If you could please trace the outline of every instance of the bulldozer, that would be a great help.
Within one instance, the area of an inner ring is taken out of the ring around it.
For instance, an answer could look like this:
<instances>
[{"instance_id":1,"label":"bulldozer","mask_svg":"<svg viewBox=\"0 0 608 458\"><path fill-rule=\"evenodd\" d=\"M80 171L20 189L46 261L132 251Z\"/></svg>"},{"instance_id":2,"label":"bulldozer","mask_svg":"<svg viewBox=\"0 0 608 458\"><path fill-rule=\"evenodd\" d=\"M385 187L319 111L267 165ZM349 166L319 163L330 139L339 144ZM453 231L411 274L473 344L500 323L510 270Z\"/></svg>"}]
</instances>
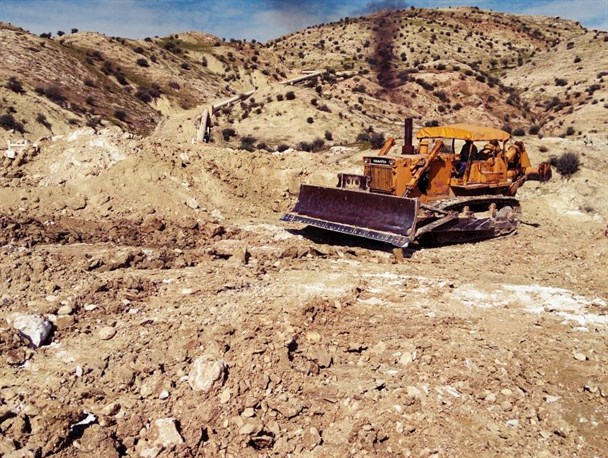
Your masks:
<instances>
[{"instance_id":1,"label":"bulldozer","mask_svg":"<svg viewBox=\"0 0 608 458\"><path fill-rule=\"evenodd\" d=\"M418 146L413 145L413 120L407 117L404 128L404 142L399 155L388 155L395 142L394 138L389 138L377 155L363 157L363 174L338 173L338 185L334 188L302 184L295 207L281 218L284 222L295 222L335 232L371 239L404 248L414 242L422 244L449 244L478 241L515 233L520 223L521 207L515 195L519 187L528 180L547 181L551 176L551 166L546 161L533 168L523 141L510 142L510 133L498 129L466 124L424 127L417 132Z\"/></svg>"}]
</instances>

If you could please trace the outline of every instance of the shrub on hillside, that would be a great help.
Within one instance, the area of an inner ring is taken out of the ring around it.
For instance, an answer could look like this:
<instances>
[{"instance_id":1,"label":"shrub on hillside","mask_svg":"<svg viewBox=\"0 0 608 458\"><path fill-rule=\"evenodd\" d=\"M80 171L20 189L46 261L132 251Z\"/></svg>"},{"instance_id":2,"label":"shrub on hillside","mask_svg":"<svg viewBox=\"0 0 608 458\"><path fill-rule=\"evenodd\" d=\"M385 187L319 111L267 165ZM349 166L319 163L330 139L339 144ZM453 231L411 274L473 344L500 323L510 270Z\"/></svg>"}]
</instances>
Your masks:
<instances>
[{"instance_id":1,"label":"shrub on hillside","mask_svg":"<svg viewBox=\"0 0 608 458\"><path fill-rule=\"evenodd\" d=\"M301 151L310 152L312 151L313 147L313 146L311 142L307 142L303 141L297 144L297 149Z\"/></svg>"},{"instance_id":2,"label":"shrub on hillside","mask_svg":"<svg viewBox=\"0 0 608 458\"><path fill-rule=\"evenodd\" d=\"M38 113L36 117L36 121L50 130L51 126L46 117L44 114L45 113Z\"/></svg>"},{"instance_id":3,"label":"shrub on hillside","mask_svg":"<svg viewBox=\"0 0 608 458\"><path fill-rule=\"evenodd\" d=\"M25 92L25 91L22 86L21 82L14 77L10 77L8 82L7 84L7 88L16 93L20 94Z\"/></svg>"},{"instance_id":4,"label":"shrub on hillside","mask_svg":"<svg viewBox=\"0 0 608 458\"><path fill-rule=\"evenodd\" d=\"M137 64L138 65L142 67L149 67L149 65L148 61L144 58L138 58L136 62Z\"/></svg>"},{"instance_id":5,"label":"shrub on hillside","mask_svg":"<svg viewBox=\"0 0 608 458\"><path fill-rule=\"evenodd\" d=\"M233 128L227 127L229 128L225 128L222 130L222 134L225 141L228 141L233 137L237 135L236 130Z\"/></svg>"},{"instance_id":6,"label":"shrub on hillside","mask_svg":"<svg viewBox=\"0 0 608 458\"><path fill-rule=\"evenodd\" d=\"M123 110L116 110L114 113L115 118L116 118L121 121L126 121L127 117L127 113Z\"/></svg>"},{"instance_id":7,"label":"shrub on hillside","mask_svg":"<svg viewBox=\"0 0 608 458\"><path fill-rule=\"evenodd\" d=\"M152 97L149 92L147 88L143 87L139 87L141 88L138 88L135 94L135 96L143 102L148 103L152 101Z\"/></svg>"},{"instance_id":8,"label":"shrub on hillside","mask_svg":"<svg viewBox=\"0 0 608 458\"><path fill-rule=\"evenodd\" d=\"M290 91L285 94L285 98L288 100L294 100L296 97L294 92L292 91Z\"/></svg>"},{"instance_id":9,"label":"shrub on hillside","mask_svg":"<svg viewBox=\"0 0 608 458\"><path fill-rule=\"evenodd\" d=\"M333 141L333 136L332 132L326 130L324 136L327 141Z\"/></svg>"},{"instance_id":10,"label":"shrub on hillside","mask_svg":"<svg viewBox=\"0 0 608 458\"><path fill-rule=\"evenodd\" d=\"M579 170L580 166L580 160L578 154L570 152L564 152L561 156L557 157L552 157L550 160L550 164L555 167L560 174L564 176L571 176Z\"/></svg>"},{"instance_id":11,"label":"shrub on hillside","mask_svg":"<svg viewBox=\"0 0 608 458\"><path fill-rule=\"evenodd\" d=\"M25 130L23 124L17 121L12 114L8 113L0 116L0 126L6 130L14 130L23 134Z\"/></svg>"},{"instance_id":12,"label":"shrub on hillside","mask_svg":"<svg viewBox=\"0 0 608 458\"><path fill-rule=\"evenodd\" d=\"M321 150L324 146L325 143L323 139L319 138L316 138L312 141L311 146L312 144L312 149L311 147L312 152L317 152Z\"/></svg>"},{"instance_id":13,"label":"shrub on hillside","mask_svg":"<svg viewBox=\"0 0 608 458\"><path fill-rule=\"evenodd\" d=\"M253 152L255 149L255 144L257 140L255 137L249 135L241 138L240 148L250 152Z\"/></svg>"},{"instance_id":14,"label":"shrub on hillside","mask_svg":"<svg viewBox=\"0 0 608 458\"><path fill-rule=\"evenodd\" d=\"M538 134L540 130L540 126L536 125L532 125L529 130L529 134L531 135L535 135Z\"/></svg>"},{"instance_id":15,"label":"shrub on hillside","mask_svg":"<svg viewBox=\"0 0 608 458\"><path fill-rule=\"evenodd\" d=\"M368 132L364 131L364 132L359 133L356 138L356 141L359 142L369 142L370 140L370 136Z\"/></svg>"},{"instance_id":16,"label":"shrub on hillside","mask_svg":"<svg viewBox=\"0 0 608 458\"><path fill-rule=\"evenodd\" d=\"M378 133L372 132L370 136L370 142L372 146L374 149L378 149L382 147L385 143L386 142L385 135L384 133Z\"/></svg>"},{"instance_id":17,"label":"shrub on hillside","mask_svg":"<svg viewBox=\"0 0 608 458\"><path fill-rule=\"evenodd\" d=\"M87 126L92 128L95 129L100 125L101 125L101 119L98 117L92 117L87 120L86 125Z\"/></svg>"},{"instance_id":18,"label":"shrub on hillside","mask_svg":"<svg viewBox=\"0 0 608 458\"><path fill-rule=\"evenodd\" d=\"M283 152L292 147L288 146L290 145L284 144L282 144L278 145L277 148L276 148L278 152Z\"/></svg>"},{"instance_id":19,"label":"shrub on hillside","mask_svg":"<svg viewBox=\"0 0 608 458\"><path fill-rule=\"evenodd\" d=\"M44 95L50 100L55 103L60 104L65 103L66 98L61 87L55 85L51 85L44 89Z\"/></svg>"},{"instance_id":20,"label":"shrub on hillside","mask_svg":"<svg viewBox=\"0 0 608 458\"><path fill-rule=\"evenodd\" d=\"M525 130L522 128L517 128L513 131L513 135L516 136L524 136L525 134Z\"/></svg>"},{"instance_id":21,"label":"shrub on hillside","mask_svg":"<svg viewBox=\"0 0 608 458\"><path fill-rule=\"evenodd\" d=\"M571 126L569 126L566 131L565 135L568 136L574 135L575 133L575 128Z\"/></svg>"}]
</instances>

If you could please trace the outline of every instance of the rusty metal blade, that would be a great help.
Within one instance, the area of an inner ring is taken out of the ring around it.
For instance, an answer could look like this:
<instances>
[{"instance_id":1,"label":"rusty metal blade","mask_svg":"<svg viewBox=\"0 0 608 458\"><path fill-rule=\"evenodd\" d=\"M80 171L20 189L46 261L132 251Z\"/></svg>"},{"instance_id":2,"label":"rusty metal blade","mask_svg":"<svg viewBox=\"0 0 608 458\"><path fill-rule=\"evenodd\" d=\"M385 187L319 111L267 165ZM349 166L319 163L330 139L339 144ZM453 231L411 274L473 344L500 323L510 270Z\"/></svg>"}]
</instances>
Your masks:
<instances>
[{"instance_id":1,"label":"rusty metal blade","mask_svg":"<svg viewBox=\"0 0 608 458\"><path fill-rule=\"evenodd\" d=\"M418 200L347 189L321 187L308 185L301 185L298 201L292 212L288 213L281 218L284 221L294 221L328 230L355 235L392 244L396 246L405 247L410 242L415 231L416 219L418 204Z\"/></svg>"}]
</instances>

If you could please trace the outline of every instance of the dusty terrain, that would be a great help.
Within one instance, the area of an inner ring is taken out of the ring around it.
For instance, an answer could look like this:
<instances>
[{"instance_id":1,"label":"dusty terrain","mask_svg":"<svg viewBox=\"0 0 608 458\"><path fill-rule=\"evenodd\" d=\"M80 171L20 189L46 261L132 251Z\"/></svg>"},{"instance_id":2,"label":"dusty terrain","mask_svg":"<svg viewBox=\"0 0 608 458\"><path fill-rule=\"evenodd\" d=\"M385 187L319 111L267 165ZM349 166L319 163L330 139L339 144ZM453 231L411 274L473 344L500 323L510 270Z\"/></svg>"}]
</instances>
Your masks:
<instances>
[{"instance_id":1,"label":"dusty terrain","mask_svg":"<svg viewBox=\"0 0 608 458\"><path fill-rule=\"evenodd\" d=\"M0 140L27 138L31 143L13 158L0 158L0 456L142 456L433 456L602 457L608 449L608 187L604 184L608 166L604 102L581 104L575 134L559 138L568 121L559 110L541 134L522 136L535 163L567 151L579 154L582 168L568 179L557 172L548 184L528 183L519 191L524 221L516 235L480 243L433 248L415 245L402 252L386 246L282 224L278 218L295 203L300 183L334 185L336 172L360 170L362 156L370 153L369 144L352 142L363 124L400 133L399 90L380 86L377 78L323 82L321 102L331 106L311 124L301 120L316 88L294 85L295 101L276 101L276 77L254 73L264 97L274 98L263 107L240 106L221 116L211 145L191 144L197 110L182 106L179 91L147 105L138 106L136 123L104 122L94 128L70 123L70 105L54 105L33 92L34 80L21 95L2 87L2 95L29 120L24 133L0 130ZM240 134L251 133L272 145L323 136L324 129L333 128L336 137L319 152L240 150L236 141L223 141L220 129L236 125ZM179 43L193 55L217 47L227 56L231 45L283 69L293 64L273 61L275 52L298 34L267 45L226 43L216 47L213 36L182 34ZM544 36L529 35L540 49L561 36L555 52L561 56L575 36L596 36L567 21L521 17L523 33L534 23ZM52 333L37 347L15 328L20 315L39 315L52 324ZM362 84L370 89L347 97L385 98L388 102L369 101L378 118L344 108L339 85ZM202 95L191 103L208 103L221 91L224 97L247 88L250 79L228 88L202 76L189 87ZM525 99L541 112L543 79L528 77L529 93L513 116L526 128L538 119L525 114ZM106 39L99 42L132 82L123 42ZM187 57L166 54L155 77L185 83L169 62ZM460 14L501 21L505 16L460 9L424 16L429 21ZM42 105L54 110L50 131L33 120ZM75 34L64 39L74 46L88 46L98 35ZM479 121L480 111L467 101L462 108L465 121ZM449 67L425 76L453 84ZM595 64L581 53L589 78L597 78ZM141 41L147 57L164 42ZM604 109L594 120L583 120L588 107ZM187 71L202 73L219 71L210 58L205 68ZM454 96L466 99L476 80ZM438 116L444 123L456 120L457 112ZM359 119L360 124L343 122L338 114ZM2 28L0 38L12 41L10 29ZM497 108L485 121L501 119ZM508 94L489 87L505 102ZM92 71L85 62L75 73ZM604 80L593 97L603 96ZM519 54L507 54L509 67ZM605 47L604 34L593 42ZM568 82L584 88L590 81ZM110 96L106 114L115 109ZM271 124L276 109L284 113ZM439 106L429 97L427 107Z\"/></svg>"},{"instance_id":2,"label":"dusty terrain","mask_svg":"<svg viewBox=\"0 0 608 458\"><path fill-rule=\"evenodd\" d=\"M115 129L94 133L91 128L40 145L40 152L10 163L3 177L0 266L3 317L15 312L46 315L55 323L50 343L33 350L5 320L1 326L1 452L8 456L50 455L217 456L311 455L492 456L601 456L607 445L606 353L608 317L606 269L607 249L605 195L583 197L576 188L598 184L595 171L585 167L569 181L558 176L547 185L528 184L521 192L525 223L515 236L483 243L436 248L415 247L403 256L383 246L291 229L277 222L281 212L294 202L299 182L332 183L335 171L356 168L364 152L286 153L245 152L164 140L131 138ZM190 384L198 357L223 362L221 377L206 391L195 391ZM601 170L606 170L605 143L586 150ZM96 419L88 426L72 426L90 414ZM555 152L564 139L543 139ZM160 421L167 418L175 419L173 428Z\"/></svg>"}]
</instances>

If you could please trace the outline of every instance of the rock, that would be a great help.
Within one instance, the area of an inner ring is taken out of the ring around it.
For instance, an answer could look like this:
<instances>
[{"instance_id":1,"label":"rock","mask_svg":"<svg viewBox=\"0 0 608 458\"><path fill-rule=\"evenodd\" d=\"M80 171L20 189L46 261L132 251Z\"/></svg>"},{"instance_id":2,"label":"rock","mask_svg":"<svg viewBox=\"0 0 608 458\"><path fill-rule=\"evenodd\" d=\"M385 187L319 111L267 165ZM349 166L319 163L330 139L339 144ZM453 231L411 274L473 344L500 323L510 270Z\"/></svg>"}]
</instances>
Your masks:
<instances>
[{"instance_id":1,"label":"rock","mask_svg":"<svg viewBox=\"0 0 608 458\"><path fill-rule=\"evenodd\" d=\"M194 198L189 198L189 199L185 201L186 205L192 209L198 209L200 206L196 199Z\"/></svg>"},{"instance_id":2,"label":"rock","mask_svg":"<svg viewBox=\"0 0 608 458\"><path fill-rule=\"evenodd\" d=\"M162 400L168 399L169 397L169 392L167 390L163 390L159 395L159 399Z\"/></svg>"},{"instance_id":3,"label":"rock","mask_svg":"<svg viewBox=\"0 0 608 458\"><path fill-rule=\"evenodd\" d=\"M503 411L511 411L513 407L512 403L508 401L503 401L500 405Z\"/></svg>"},{"instance_id":4,"label":"rock","mask_svg":"<svg viewBox=\"0 0 608 458\"><path fill-rule=\"evenodd\" d=\"M115 328L110 326L103 326L98 332L98 336L100 340L109 340L113 338L116 334L117 332Z\"/></svg>"},{"instance_id":5,"label":"rock","mask_svg":"<svg viewBox=\"0 0 608 458\"><path fill-rule=\"evenodd\" d=\"M18 330L20 334L27 338L36 349L46 342L53 328L52 323L47 319L41 315L29 314L13 313L7 320L8 324Z\"/></svg>"},{"instance_id":6,"label":"rock","mask_svg":"<svg viewBox=\"0 0 608 458\"><path fill-rule=\"evenodd\" d=\"M141 229L143 233L152 233L157 231L161 231L165 229L165 223L157 217L151 214L145 216L141 225Z\"/></svg>"},{"instance_id":7,"label":"rock","mask_svg":"<svg viewBox=\"0 0 608 458\"><path fill-rule=\"evenodd\" d=\"M333 361L331 354L325 349L319 349L313 353L313 358L320 368L329 368Z\"/></svg>"},{"instance_id":8,"label":"rock","mask_svg":"<svg viewBox=\"0 0 608 458\"><path fill-rule=\"evenodd\" d=\"M12 365L22 365L25 361L26 355L24 349L12 349L6 352L6 358L7 364Z\"/></svg>"},{"instance_id":9,"label":"rock","mask_svg":"<svg viewBox=\"0 0 608 458\"><path fill-rule=\"evenodd\" d=\"M304 432L302 439L305 448L310 451L314 449L314 448L322 443L322 439L320 433L314 426Z\"/></svg>"},{"instance_id":10,"label":"rock","mask_svg":"<svg viewBox=\"0 0 608 458\"><path fill-rule=\"evenodd\" d=\"M244 409L242 413L241 414L242 417L249 418L254 416L255 414L255 410L251 407L247 407L249 408Z\"/></svg>"},{"instance_id":11,"label":"rock","mask_svg":"<svg viewBox=\"0 0 608 458\"><path fill-rule=\"evenodd\" d=\"M220 396L220 403L224 404L230 401L231 397L231 392L230 388L227 388L223 390Z\"/></svg>"},{"instance_id":12,"label":"rock","mask_svg":"<svg viewBox=\"0 0 608 458\"><path fill-rule=\"evenodd\" d=\"M188 378L188 382L194 391L199 391L208 392L216 385L222 386L226 372L226 363L222 360L214 360L208 356L203 356L197 358L192 364Z\"/></svg>"},{"instance_id":13,"label":"rock","mask_svg":"<svg viewBox=\"0 0 608 458\"><path fill-rule=\"evenodd\" d=\"M67 305L62 305L57 311L57 315L61 316L65 316L70 315L73 313L73 310L71 306Z\"/></svg>"},{"instance_id":14,"label":"rock","mask_svg":"<svg viewBox=\"0 0 608 458\"><path fill-rule=\"evenodd\" d=\"M399 360L399 364L406 366L411 363L416 359L416 353L415 351L413 352L404 352L401 356Z\"/></svg>"},{"instance_id":15,"label":"rock","mask_svg":"<svg viewBox=\"0 0 608 458\"><path fill-rule=\"evenodd\" d=\"M154 423L157 436L153 442L156 446L168 447L181 444L185 441L177 430L174 418L163 418L161 419L157 419Z\"/></svg>"},{"instance_id":16,"label":"rock","mask_svg":"<svg viewBox=\"0 0 608 458\"><path fill-rule=\"evenodd\" d=\"M508 397L512 396L513 393L512 390L508 389L503 389L502 391L501 389L501 394L504 396Z\"/></svg>"},{"instance_id":17,"label":"rock","mask_svg":"<svg viewBox=\"0 0 608 458\"><path fill-rule=\"evenodd\" d=\"M68 199L66 203L69 208L73 210L80 210L86 208L87 204L87 200L86 199L83 195L77 194Z\"/></svg>"},{"instance_id":18,"label":"rock","mask_svg":"<svg viewBox=\"0 0 608 458\"><path fill-rule=\"evenodd\" d=\"M293 259L297 258L299 254L298 252L298 248L295 246L291 246L287 248L279 255L279 259L284 259L289 258Z\"/></svg>"},{"instance_id":19,"label":"rock","mask_svg":"<svg viewBox=\"0 0 608 458\"><path fill-rule=\"evenodd\" d=\"M239 430L239 434L244 435L250 435L254 433L255 433L258 428L258 426L253 422L246 422Z\"/></svg>"},{"instance_id":20,"label":"rock","mask_svg":"<svg viewBox=\"0 0 608 458\"><path fill-rule=\"evenodd\" d=\"M486 395L484 399L487 402L492 403L496 402L496 396L494 393L490 393Z\"/></svg>"},{"instance_id":21,"label":"rock","mask_svg":"<svg viewBox=\"0 0 608 458\"><path fill-rule=\"evenodd\" d=\"M321 337L319 333L314 331L310 331L306 332L306 338L307 342L312 343L317 343L320 341Z\"/></svg>"},{"instance_id":22,"label":"rock","mask_svg":"<svg viewBox=\"0 0 608 458\"><path fill-rule=\"evenodd\" d=\"M573 355L576 360L581 361L585 361L588 359L586 355L582 353L578 352L574 352Z\"/></svg>"}]
</instances>

